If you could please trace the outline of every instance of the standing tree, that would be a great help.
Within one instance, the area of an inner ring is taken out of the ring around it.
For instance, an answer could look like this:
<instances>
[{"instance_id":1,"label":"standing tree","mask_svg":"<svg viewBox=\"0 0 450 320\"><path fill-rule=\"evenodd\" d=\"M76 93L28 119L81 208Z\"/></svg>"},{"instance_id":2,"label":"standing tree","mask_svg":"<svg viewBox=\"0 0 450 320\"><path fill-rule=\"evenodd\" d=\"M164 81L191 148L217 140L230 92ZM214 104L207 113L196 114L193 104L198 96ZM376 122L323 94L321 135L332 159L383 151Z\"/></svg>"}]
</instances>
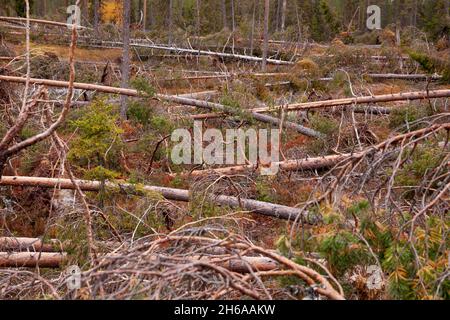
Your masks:
<instances>
[{"instance_id":1,"label":"standing tree","mask_svg":"<svg viewBox=\"0 0 450 320\"><path fill-rule=\"evenodd\" d=\"M172 44L173 28L173 0L169 0L168 16L169 34L169 38L168 40L169 44Z\"/></svg>"},{"instance_id":2,"label":"standing tree","mask_svg":"<svg viewBox=\"0 0 450 320\"><path fill-rule=\"evenodd\" d=\"M232 32L235 32L236 25L235 22L235 5L234 0L231 0L231 8L232 24Z\"/></svg>"},{"instance_id":3,"label":"standing tree","mask_svg":"<svg viewBox=\"0 0 450 320\"><path fill-rule=\"evenodd\" d=\"M226 4L226 0L222 0L221 2L222 6L222 12L223 24L223 28L226 29L227 27L227 19Z\"/></svg>"},{"instance_id":4,"label":"standing tree","mask_svg":"<svg viewBox=\"0 0 450 320\"><path fill-rule=\"evenodd\" d=\"M130 45L130 26L131 4L131 0L123 0L123 44L122 69L122 75L121 88L128 88L129 83L130 71L130 55L129 51ZM120 114L122 119L127 119L127 104L128 100L127 96L123 95L121 97L120 110Z\"/></svg>"},{"instance_id":5,"label":"standing tree","mask_svg":"<svg viewBox=\"0 0 450 320\"><path fill-rule=\"evenodd\" d=\"M256 0L253 1L252 16L252 23L250 37L250 53L251 57L253 55L254 47L254 42L255 24L256 8L258 1Z\"/></svg>"},{"instance_id":6,"label":"standing tree","mask_svg":"<svg viewBox=\"0 0 450 320\"><path fill-rule=\"evenodd\" d=\"M143 18L142 25L144 33L146 31L147 19L147 4L148 6L147 0L144 0L143 3Z\"/></svg>"},{"instance_id":7,"label":"standing tree","mask_svg":"<svg viewBox=\"0 0 450 320\"><path fill-rule=\"evenodd\" d=\"M263 46L262 67L262 71L265 72L266 70L267 60L268 50L269 22L270 4L270 0L265 0L264 17L264 42Z\"/></svg>"},{"instance_id":8,"label":"standing tree","mask_svg":"<svg viewBox=\"0 0 450 320\"><path fill-rule=\"evenodd\" d=\"M283 31L285 30L286 22L286 18L287 4L287 0L282 0L281 18L281 30Z\"/></svg>"},{"instance_id":9,"label":"standing tree","mask_svg":"<svg viewBox=\"0 0 450 320\"><path fill-rule=\"evenodd\" d=\"M100 16L99 18L100 5L99 0L94 0L93 13L94 11L94 28L95 36L98 37L99 35L99 24Z\"/></svg>"}]
</instances>

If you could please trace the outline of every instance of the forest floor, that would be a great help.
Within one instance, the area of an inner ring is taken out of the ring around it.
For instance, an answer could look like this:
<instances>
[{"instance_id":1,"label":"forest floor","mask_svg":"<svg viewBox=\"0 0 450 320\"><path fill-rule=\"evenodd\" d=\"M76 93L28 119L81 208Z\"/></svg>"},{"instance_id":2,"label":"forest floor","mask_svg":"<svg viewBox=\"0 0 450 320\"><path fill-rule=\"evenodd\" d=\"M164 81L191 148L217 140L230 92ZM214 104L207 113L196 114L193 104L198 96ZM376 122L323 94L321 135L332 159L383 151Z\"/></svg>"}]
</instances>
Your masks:
<instances>
[{"instance_id":1,"label":"forest floor","mask_svg":"<svg viewBox=\"0 0 450 320\"><path fill-rule=\"evenodd\" d=\"M401 227L407 219L411 202L437 195L417 187L430 171L443 175L442 183L447 183L448 165L441 166L449 157L448 135L438 131L421 143L416 154L405 146L405 157L398 163L394 158L374 169L369 161L350 173L340 188L332 189L332 181L342 173L327 169L283 171L274 176L261 176L256 169L224 176L205 165L174 165L169 157L173 146L169 136L174 129L184 128L192 132L192 118L212 111L163 101L154 97L129 97L128 121L118 119L118 95L76 90L73 101L89 101L88 105L74 107L57 135L68 145L67 159L77 179L128 182L140 187L148 185L190 190L191 202L168 201L155 194L133 195L103 189L99 192L87 192L87 198L94 213L94 233L98 244L117 241L116 232L128 242L143 244L150 235L167 235L181 228L190 234L218 239L234 237L318 270L334 283L320 266L325 266L341 284L348 299L419 298L449 298L449 279L439 282L446 269L448 233L448 192L430 212L429 220L420 221L420 227L431 237L441 237L441 248L432 253L422 248L435 245L432 239L417 238L418 253L403 259L398 253L405 249L410 232ZM375 48L344 45L341 41L322 47L301 48L290 66L269 65L267 72L280 74L273 76L259 76L260 64L205 56L196 57L158 50L132 49L131 86L141 91L175 95L205 92L206 99L244 112L250 109L351 97L384 95L418 91L450 89L448 82L370 79L367 74L422 74L427 72L398 48L385 45ZM313 158L359 152L395 136L426 127L425 123L449 123L448 98L397 101L369 105L389 109L389 113L354 112L351 106L288 112L271 112L273 116L311 128L323 134L324 138L308 137L285 127L281 129L281 160ZM57 272L70 265L89 266L81 201L71 191L65 192L52 189L17 187L2 187L3 212L9 212L2 222L2 235L62 240L69 256L60 269L42 272L56 283ZM75 53L76 81L118 87L121 79L121 49L89 48L81 42ZM3 176L61 177L61 155L52 140L34 146L11 160ZM201 199L206 192L279 204L308 210L321 216L321 223L292 222L225 206L215 205ZM31 43L31 77L67 81L68 75L69 47L65 45L34 39ZM306 297L305 282L290 273L264 282L272 296L289 299ZM166 292L153 283L147 287L144 280L136 276L136 287L127 288L105 281L104 295L114 297L148 297L144 288L159 288L162 297L176 297L180 292ZM268 124L255 121L244 114L241 118L228 115L203 120L203 128L271 128ZM198 288L207 287L209 297L251 297L251 293L239 288L227 289L209 283L200 285L185 297L203 297ZM374 264L383 268L383 286L373 289L364 286L371 274L366 267ZM25 45L4 33L3 45L11 51L10 57L25 55ZM23 72L24 60L0 62L1 74L13 75ZM38 131L42 125L38 118L22 131L20 138L24 139ZM48 88L50 100L64 100L66 91L62 89ZM95 287L78 292L78 299L100 295ZM229 78L192 79L225 72L236 75ZM450 50L433 49L432 55L448 59ZM272 46L283 57L294 56L293 50ZM183 255L171 247L166 245L159 254ZM30 296L46 296L45 289L32 288ZM125 251L130 261L137 259L131 246ZM188 175L194 170L204 170L209 173L198 177ZM125 267L127 263L116 260L110 269ZM87 273L93 283L98 276L90 269ZM373 173L363 184L359 181L368 171ZM379 183L391 177L393 181L389 187ZM263 297L265 292L262 286L253 290ZM14 85L14 95L20 95L20 85ZM145 270L157 270L148 260ZM419 190L414 196L408 189L412 185ZM439 191L442 185L435 181L431 184ZM184 279L178 278L169 284L183 283ZM422 267L411 267L416 258ZM212 280L219 276L204 272ZM50 108L56 113L59 107L55 104ZM205 228L196 233L193 226ZM330 188L334 191L323 200ZM420 211L424 206L410 210ZM321 81L324 76L332 80Z\"/></svg>"}]
</instances>

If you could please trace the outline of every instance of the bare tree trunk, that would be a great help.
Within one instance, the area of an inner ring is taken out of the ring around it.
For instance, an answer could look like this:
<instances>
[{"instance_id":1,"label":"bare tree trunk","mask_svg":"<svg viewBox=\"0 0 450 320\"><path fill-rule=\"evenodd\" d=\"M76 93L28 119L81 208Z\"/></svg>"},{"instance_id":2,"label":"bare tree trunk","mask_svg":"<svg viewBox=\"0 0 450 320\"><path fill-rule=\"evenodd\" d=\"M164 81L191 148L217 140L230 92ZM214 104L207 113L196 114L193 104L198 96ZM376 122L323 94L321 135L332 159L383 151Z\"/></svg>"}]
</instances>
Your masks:
<instances>
[{"instance_id":1,"label":"bare tree trunk","mask_svg":"<svg viewBox=\"0 0 450 320\"><path fill-rule=\"evenodd\" d=\"M127 89L129 85L130 69L130 44L129 46L130 38L130 24L131 4L131 0L124 0L123 3L123 45L122 68L122 75L121 88ZM123 95L121 96L120 111L121 119L125 120L127 117L127 105L128 101L127 96Z\"/></svg>"},{"instance_id":2,"label":"bare tree trunk","mask_svg":"<svg viewBox=\"0 0 450 320\"><path fill-rule=\"evenodd\" d=\"M46 16L48 12L47 13L48 8L47 4L47 0L43 0L42 3L42 16Z\"/></svg>"},{"instance_id":3,"label":"bare tree trunk","mask_svg":"<svg viewBox=\"0 0 450 320\"><path fill-rule=\"evenodd\" d=\"M269 22L270 4L270 0L265 0L264 15L264 40L263 47L262 68L262 72L266 72L267 59L268 51Z\"/></svg>"},{"instance_id":4,"label":"bare tree trunk","mask_svg":"<svg viewBox=\"0 0 450 320\"><path fill-rule=\"evenodd\" d=\"M283 2L282 1L281 18L281 30L284 31L285 29L286 22L287 0L282 0Z\"/></svg>"},{"instance_id":5,"label":"bare tree trunk","mask_svg":"<svg viewBox=\"0 0 450 320\"><path fill-rule=\"evenodd\" d=\"M89 4L87 0L82 0L81 8L82 14L82 20L84 20L84 25L88 25L89 23L89 9L88 11Z\"/></svg>"},{"instance_id":6,"label":"bare tree trunk","mask_svg":"<svg viewBox=\"0 0 450 320\"><path fill-rule=\"evenodd\" d=\"M197 37L201 36L200 35L200 29L201 25L200 16L200 8L201 6L200 1L202 0L196 0L196 29Z\"/></svg>"},{"instance_id":7,"label":"bare tree trunk","mask_svg":"<svg viewBox=\"0 0 450 320\"><path fill-rule=\"evenodd\" d=\"M99 0L94 0L94 9L93 7L94 15L94 29L95 35L98 39L99 33L99 24L100 16L99 18L100 5Z\"/></svg>"},{"instance_id":8,"label":"bare tree trunk","mask_svg":"<svg viewBox=\"0 0 450 320\"><path fill-rule=\"evenodd\" d=\"M226 0L222 0L221 2L222 6L222 11L223 25L223 29L226 29L227 27L227 17L226 4Z\"/></svg>"},{"instance_id":9,"label":"bare tree trunk","mask_svg":"<svg viewBox=\"0 0 450 320\"><path fill-rule=\"evenodd\" d=\"M252 21L251 31L250 38L250 56L253 56L254 46L255 21L256 12L257 0L254 0L253 3Z\"/></svg>"},{"instance_id":10,"label":"bare tree trunk","mask_svg":"<svg viewBox=\"0 0 450 320\"><path fill-rule=\"evenodd\" d=\"M169 36L168 41L170 45L172 43L173 31L173 0L169 0L168 16L169 32Z\"/></svg>"},{"instance_id":11,"label":"bare tree trunk","mask_svg":"<svg viewBox=\"0 0 450 320\"><path fill-rule=\"evenodd\" d=\"M235 5L234 0L231 0L231 8L232 24L232 32L234 32L236 27L235 22Z\"/></svg>"},{"instance_id":12,"label":"bare tree trunk","mask_svg":"<svg viewBox=\"0 0 450 320\"><path fill-rule=\"evenodd\" d=\"M147 0L144 0L143 5L143 29L144 33L146 31L147 21L147 4L148 6Z\"/></svg>"},{"instance_id":13,"label":"bare tree trunk","mask_svg":"<svg viewBox=\"0 0 450 320\"><path fill-rule=\"evenodd\" d=\"M275 28L276 32L280 31L279 30L280 20L281 2L283 0L277 0L276 5L276 11Z\"/></svg>"}]
</instances>

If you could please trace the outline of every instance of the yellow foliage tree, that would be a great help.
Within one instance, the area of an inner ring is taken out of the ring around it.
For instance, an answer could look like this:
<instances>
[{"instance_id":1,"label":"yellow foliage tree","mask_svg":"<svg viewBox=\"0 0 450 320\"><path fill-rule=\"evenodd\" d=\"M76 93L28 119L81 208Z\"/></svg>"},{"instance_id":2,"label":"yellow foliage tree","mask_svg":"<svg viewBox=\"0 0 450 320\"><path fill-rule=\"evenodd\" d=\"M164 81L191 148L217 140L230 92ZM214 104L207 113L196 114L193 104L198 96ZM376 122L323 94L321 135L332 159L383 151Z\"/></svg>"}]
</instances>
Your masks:
<instances>
[{"instance_id":1,"label":"yellow foliage tree","mask_svg":"<svg viewBox=\"0 0 450 320\"><path fill-rule=\"evenodd\" d=\"M122 23L123 1L121 0L105 0L101 2L101 19L103 23L111 23L120 24Z\"/></svg>"}]
</instances>

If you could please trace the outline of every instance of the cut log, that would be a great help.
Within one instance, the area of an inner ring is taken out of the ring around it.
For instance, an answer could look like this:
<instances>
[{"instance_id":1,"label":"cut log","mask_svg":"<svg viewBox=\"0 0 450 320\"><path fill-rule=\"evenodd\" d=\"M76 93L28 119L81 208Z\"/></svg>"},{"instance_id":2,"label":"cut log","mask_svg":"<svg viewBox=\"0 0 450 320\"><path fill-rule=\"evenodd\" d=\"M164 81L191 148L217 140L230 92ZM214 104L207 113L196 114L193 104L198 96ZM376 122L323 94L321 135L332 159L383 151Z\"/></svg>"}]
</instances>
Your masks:
<instances>
[{"instance_id":1,"label":"cut log","mask_svg":"<svg viewBox=\"0 0 450 320\"><path fill-rule=\"evenodd\" d=\"M66 253L32 252L9 253L5 252L0 252L0 267L7 268L18 268L22 267L33 268L37 266L44 268L58 268L63 262L67 255Z\"/></svg>"},{"instance_id":2,"label":"cut log","mask_svg":"<svg viewBox=\"0 0 450 320\"><path fill-rule=\"evenodd\" d=\"M249 199L241 198L230 196L209 194L204 198L213 203L234 208L241 208L247 211L287 220L293 220L301 215L305 216L305 220L310 220L309 213L296 208ZM169 200L189 202L191 199L189 190L152 186L144 186L138 188L134 185L126 183L102 182L100 181L76 180L82 191L92 191L97 192L105 187L111 190L128 193L140 194L147 192L155 192L160 194L165 198ZM0 186L39 187L48 188L69 189L74 190L75 186L70 179L63 179L35 177L3 176L0 181Z\"/></svg>"},{"instance_id":3,"label":"cut log","mask_svg":"<svg viewBox=\"0 0 450 320\"><path fill-rule=\"evenodd\" d=\"M220 104L199 100L192 99L181 96L168 95L160 94L156 94L156 97L163 100L180 104L220 111L235 115L240 115L241 111ZM112 87L97 85L82 83L74 83L73 87L76 89L88 90L114 94L118 94L132 96L138 96L139 94L138 90ZM312 137L321 138L322 134L314 130L292 122L285 121L283 124L285 128L295 130L300 133ZM34 84L58 87L67 87L69 82L61 81L42 79L36 79L32 78L28 81L33 84ZM249 116L259 121L273 124L279 126L281 121L280 119L271 116L265 115L255 112L249 112ZM25 83L27 79L20 77L6 76L0 75L0 80L21 83Z\"/></svg>"}]
</instances>

